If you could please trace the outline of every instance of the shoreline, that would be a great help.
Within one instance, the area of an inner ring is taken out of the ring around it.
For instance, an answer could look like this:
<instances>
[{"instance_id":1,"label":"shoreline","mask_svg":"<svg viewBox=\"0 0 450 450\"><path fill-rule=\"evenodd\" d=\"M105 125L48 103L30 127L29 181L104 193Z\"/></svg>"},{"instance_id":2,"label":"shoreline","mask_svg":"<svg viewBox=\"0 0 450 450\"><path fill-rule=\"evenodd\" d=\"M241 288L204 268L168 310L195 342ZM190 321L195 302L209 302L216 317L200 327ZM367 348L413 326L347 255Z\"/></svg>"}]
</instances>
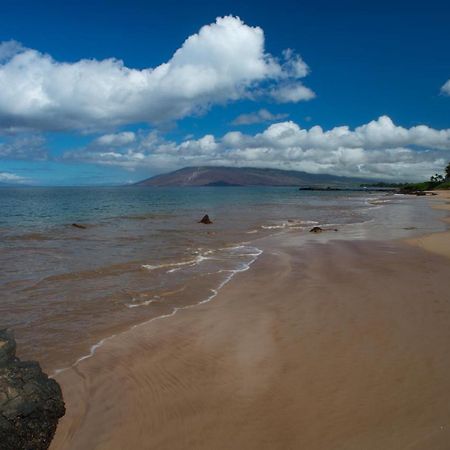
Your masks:
<instances>
[{"instance_id":1,"label":"shoreline","mask_svg":"<svg viewBox=\"0 0 450 450\"><path fill-rule=\"evenodd\" d=\"M296 224L289 226L288 221L283 221L283 225L261 226L264 230L268 228L277 230L273 234L259 237L249 241L231 244L230 249L248 246L262 253L261 249L254 246L260 242L275 241L285 238L291 239L294 245L303 245L308 242L327 241L334 238L345 240L362 239L356 235L359 233L354 227L363 229L373 222L375 218L371 218L367 221L342 224L321 224L316 221L299 221L303 224L299 228ZM172 311L151 317L146 320L124 326L117 326L110 329L111 333L106 335L100 334L97 341L91 345L88 352L77 355L71 364L66 366L52 369L49 376L53 378L64 371L74 368L81 362L94 356L96 352L104 343L121 335L137 327L144 326L156 320L170 318L180 310L187 309L206 303L214 299L222 287L230 281L236 274L247 270L260 255L254 255L250 255L256 258L245 264L244 269L230 270L233 275L209 290L212 294L200 300L195 300L187 304L175 307ZM306 232L309 228L317 225L327 228L339 226L340 233L336 236L329 232L319 235L315 235L312 240L310 234ZM385 207L385 200L381 197L374 199L367 200L366 204L373 210ZM412 238L400 238L411 245L421 246L417 241L425 236L438 234L437 232L423 234ZM149 267L153 268L175 266L186 263L177 262L154 267L145 265L142 267ZM155 300L149 300L142 304L125 305L130 308L148 305ZM298 236L285 236L286 232L302 230ZM437 205L432 209L447 209L446 207ZM368 238L363 237L367 240L381 240L376 237ZM399 240L391 236L390 240ZM377 237L376 231L371 231ZM446 232L442 232L444 238ZM412 226L411 230L416 229Z\"/></svg>"},{"instance_id":2,"label":"shoreline","mask_svg":"<svg viewBox=\"0 0 450 450\"><path fill-rule=\"evenodd\" d=\"M13 243L9 258L16 253L30 258L29 273L40 270L32 265L43 258L44 273L37 279L23 275L13 263L11 273L20 277L2 285L3 298L2 307L6 314L6 324L17 329L21 357L38 360L47 373L53 374L91 356L104 341L152 318L171 314L174 308L196 304L208 298L228 274L219 269L238 268L251 257L241 258L250 249L232 250L241 244L248 247L280 233L297 236L295 245L302 245L308 241L325 241L331 239L384 239L387 231L392 239L415 236L445 229L444 225L437 219L444 214L436 210L429 214L428 199L396 195L371 196L343 195L307 196L301 201L288 195L285 205L266 210L222 217L211 228L181 221L172 231L171 220L160 229L161 241L156 240L152 225L159 215L143 213L139 217L153 217L149 222L128 220L124 223L107 223L106 227L92 228L78 237L79 231L65 230L62 235L68 234L67 247L58 234L48 241ZM338 233L312 234L308 233L312 226L340 229ZM100 261L88 257L92 251L90 242L101 256ZM164 245L157 255L153 251L160 243L167 242L167 252ZM193 237L186 236L186 226L192 228ZM63 250L53 250L60 242ZM75 258L68 257L76 251ZM131 240L134 233L139 237ZM171 245L170 236L175 236Z\"/></svg>"},{"instance_id":3,"label":"shoreline","mask_svg":"<svg viewBox=\"0 0 450 450\"><path fill-rule=\"evenodd\" d=\"M256 247L252 247L259 253L255 254L248 254L251 256L255 256L255 258L244 264L244 268L225 270L232 273L227 277L215 288L210 290L211 294L205 299L201 300L197 303L176 307L170 313L153 317L143 322L137 323L128 328L121 330L114 334L109 335L103 338L91 346L89 353L81 356L71 365L60 369L55 369L49 377L54 378L67 370L76 369L79 363L95 356L96 351L103 346L103 344L113 339L129 332L139 327L148 325L152 322L172 317L179 311L196 307L210 302L217 296L222 288L231 281L236 274L249 270L251 266L263 252L263 251Z\"/></svg>"},{"instance_id":4,"label":"shoreline","mask_svg":"<svg viewBox=\"0 0 450 450\"><path fill-rule=\"evenodd\" d=\"M428 251L445 257L450 259L450 229L439 233L434 233L406 240L410 245L416 246ZM434 209L442 210L448 212L447 217L443 218L443 222L450 225L450 191L435 191L439 200L443 202L433 206Z\"/></svg>"},{"instance_id":5,"label":"shoreline","mask_svg":"<svg viewBox=\"0 0 450 450\"><path fill-rule=\"evenodd\" d=\"M61 422L51 449L169 449L186 448L213 449L300 448L371 449L424 448L443 449L450 436L446 423L448 399L443 394L450 386L450 364L443 354L448 353L450 302L445 301L448 260L397 241L319 241L296 247L294 240L286 235L273 239L249 271L239 274L219 291L215 301L183 310L166 321L153 321L151 326L139 325L104 344L91 358L56 376L63 388L68 409L67 415ZM418 332L418 326L431 337L425 341Z\"/></svg>"}]
</instances>

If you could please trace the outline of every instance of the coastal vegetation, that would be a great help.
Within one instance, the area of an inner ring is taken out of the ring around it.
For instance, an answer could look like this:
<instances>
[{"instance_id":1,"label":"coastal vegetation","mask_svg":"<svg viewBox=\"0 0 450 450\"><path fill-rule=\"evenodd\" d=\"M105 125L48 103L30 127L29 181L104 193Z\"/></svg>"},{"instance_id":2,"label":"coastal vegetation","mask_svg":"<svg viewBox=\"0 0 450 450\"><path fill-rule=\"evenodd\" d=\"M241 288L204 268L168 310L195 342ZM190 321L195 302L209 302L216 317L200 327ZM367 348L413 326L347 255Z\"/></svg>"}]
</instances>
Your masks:
<instances>
[{"instance_id":1,"label":"coastal vegetation","mask_svg":"<svg viewBox=\"0 0 450 450\"><path fill-rule=\"evenodd\" d=\"M437 173L431 176L429 180L427 181L412 183L381 182L369 184L362 184L361 187L391 188L396 188L400 191L404 193L408 193L428 191L433 190L446 190L450 189L450 161L445 168L445 174L443 175Z\"/></svg>"}]
</instances>

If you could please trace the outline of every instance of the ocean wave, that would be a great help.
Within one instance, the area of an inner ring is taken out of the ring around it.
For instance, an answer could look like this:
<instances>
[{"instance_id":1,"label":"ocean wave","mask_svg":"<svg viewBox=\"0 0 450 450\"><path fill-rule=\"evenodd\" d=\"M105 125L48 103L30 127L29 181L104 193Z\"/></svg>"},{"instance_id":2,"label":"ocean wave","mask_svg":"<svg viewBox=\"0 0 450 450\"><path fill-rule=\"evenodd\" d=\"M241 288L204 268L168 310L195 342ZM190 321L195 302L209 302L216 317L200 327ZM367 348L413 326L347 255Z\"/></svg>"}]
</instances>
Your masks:
<instances>
[{"instance_id":1,"label":"ocean wave","mask_svg":"<svg viewBox=\"0 0 450 450\"><path fill-rule=\"evenodd\" d=\"M389 204L393 202L391 200L383 199L373 199L368 201L368 204L373 205L380 205Z\"/></svg>"},{"instance_id":2,"label":"ocean wave","mask_svg":"<svg viewBox=\"0 0 450 450\"><path fill-rule=\"evenodd\" d=\"M147 270L152 271L163 269L170 269L165 272L167 273L173 273L188 268L194 267L208 260L214 260L219 261L223 259L227 259L229 255L226 254L231 252L231 256L244 257L253 255L255 247L251 247L240 244L238 245L225 247L214 250L205 250L201 248L196 251L198 255L191 259L179 261L167 262L160 264L143 264L141 267Z\"/></svg>"},{"instance_id":3,"label":"ocean wave","mask_svg":"<svg viewBox=\"0 0 450 450\"><path fill-rule=\"evenodd\" d=\"M75 367L81 362L94 356L97 350L103 346L107 342L117 336L125 333L138 327L149 325L152 321L160 320L174 316L179 311L193 308L207 303L213 300L224 286L229 283L236 274L249 270L251 266L264 251L256 247L248 247L254 252L246 254L253 257L248 262L242 263L236 269L221 269L221 271L230 273L218 285L217 287L210 289L211 294L204 299L190 305L174 307L170 313L154 317L142 323L133 325L133 326L121 332L104 338L90 347L89 353L80 357L71 365L64 368L57 369L49 376L52 378L65 371ZM145 301L135 306L131 306L127 305L127 307L132 308L139 306L144 306L145 302L148 305L158 300L157 295L151 299ZM240 246L229 247L228 250L234 250L247 247L239 245Z\"/></svg>"},{"instance_id":4,"label":"ocean wave","mask_svg":"<svg viewBox=\"0 0 450 450\"><path fill-rule=\"evenodd\" d=\"M133 308L150 305L152 303L158 302L164 299L165 297L169 297L175 294L181 293L182 292L186 290L186 286L181 286L183 287L173 290L164 292L159 295L153 295L151 299L146 300L139 302L137 298L133 297L131 303L125 304L125 306L129 308Z\"/></svg>"},{"instance_id":5,"label":"ocean wave","mask_svg":"<svg viewBox=\"0 0 450 450\"><path fill-rule=\"evenodd\" d=\"M269 230L274 229L287 229L285 228L292 229L290 228L297 229L304 228L304 227L312 225L317 225L320 223L319 222L312 220L305 220L289 219L289 220L274 224L265 224L260 226L261 229L265 229Z\"/></svg>"},{"instance_id":6,"label":"ocean wave","mask_svg":"<svg viewBox=\"0 0 450 450\"><path fill-rule=\"evenodd\" d=\"M147 306L159 300L160 298L161 297L157 296L151 299L139 303L129 303L125 305L127 307L131 309L134 308L143 306ZM137 299L135 299L133 298L133 302Z\"/></svg>"},{"instance_id":7,"label":"ocean wave","mask_svg":"<svg viewBox=\"0 0 450 450\"><path fill-rule=\"evenodd\" d=\"M286 227L288 225L286 224L282 224L278 225L261 225L261 228L264 229L282 229Z\"/></svg>"},{"instance_id":8,"label":"ocean wave","mask_svg":"<svg viewBox=\"0 0 450 450\"><path fill-rule=\"evenodd\" d=\"M212 294L197 304L201 304L211 300L226 283L228 283L235 274L248 270L255 260L262 254L262 250L253 246L238 245L219 249L220 251L238 252L232 256L243 257L250 257L249 262L239 262L235 268L227 269L223 268L213 272L207 272L201 275L205 276L223 273L230 273L226 278L219 283L217 287L211 290ZM155 296L148 300L138 303L134 303L135 299L133 297L133 303L127 304L127 308L133 308L141 306L147 306L161 299L161 297L165 297L181 291L183 289L165 293L160 296ZM211 259L199 255L200 258L191 261L202 261L206 259ZM179 265L182 263L170 263L173 265ZM186 307L180 307L181 310ZM182 269L174 269L178 271Z\"/></svg>"},{"instance_id":9,"label":"ocean wave","mask_svg":"<svg viewBox=\"0 0 450 450\"><path fill-rule=\"evenodd\" d=\"M145 264L141 266L141 267L151 271L165 268L174 267L176 268L186 266L192 266L196 265L209 258L203 255L199 255L191 260L184 261L174 262L165 263L156 265ZM171 273L180 269L170 269L167 273Z\"/></svg>"}]
</instances>

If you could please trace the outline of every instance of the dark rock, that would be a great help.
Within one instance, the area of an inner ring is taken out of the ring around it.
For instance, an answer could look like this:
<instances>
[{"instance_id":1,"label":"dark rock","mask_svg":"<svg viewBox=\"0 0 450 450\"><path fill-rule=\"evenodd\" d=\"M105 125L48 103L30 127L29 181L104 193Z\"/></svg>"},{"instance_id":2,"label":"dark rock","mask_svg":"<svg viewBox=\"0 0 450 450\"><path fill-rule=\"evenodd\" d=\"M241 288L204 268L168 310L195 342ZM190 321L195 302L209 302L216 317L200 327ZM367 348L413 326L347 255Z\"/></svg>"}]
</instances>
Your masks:
<instances>
[{"instance_id":1,"label":"dark rock","mask_svg":"<svg viewBox=\"0 0 450 450\"><path fill-rule=\"evenodd\" d=\"M43 373L39 364L33 361L24 362L19 360L15 355L16 344L12 333L5 330L0 330L0 450L47 450L56 430L59 418L65 414L65 408L60 387L57 382Z\"/></svg>"},{"instance_id":2,"label":"dark rock","mask_svg":"<svg viewBox=\"0 0 450 450\"><path fill-rule=\"evenodd\" d=\"M409 195L415 195L418 191L409 186L405 186L400 189L399 189L398 193L400 194Z\"/></svg>"},{"instance_id":3,"label":"dark rock","mask_svg":"<svg viewBox=\"0 0 450 450\"><path fill-rule=\"evenodd\" d=\"M75 223L73 223L72 226L73 227L81 229L86 229L87 227L83 225Z\"/></svg>"},{"instance_id":4,"label":"dark rock","mask_svg":"<svg viewBox=\"0 0 450 450\"><path fill-rule=\"evenodd\" d=\"M410 195L420 196L433 195L433 194L425 191L421 191L413 190L407 187L405 188L403 188L398 191L399 194Z\"/></svg>"},{"instance_id":5,"label":"dark rock","mask_svg":"<svg viewBox=\"0 0 450 450\"><path fill-rule=\"evenodd\" d=\"M8 364L14 360L15 356L16 348L16 344L14 338L12 334L6 330L0 330L0 368Z\"/></svg>"},{"instance_id":6,"label":"dark rock","mask_svg":"<svg viewBox=\"0 0 450 450\"><path fill-rule=\"evenodd\" d=\"M202 219L198 222L200 223L205 224L211 224L213 223L210 219L208 215L206 215L208 214L204 215Z\"/></svg>"},{"instance_id":7,"label":"dark rock","mask_svg":"<svg viewBox=\"0 0 450 450\"><path fill-rule=\"evenodd\" d=\"M324 231L333 231L337 232L338 230L339 229L334 229L330 228L324 229L320 227L316 226L309 231L315 233L320 233Z\"/></svg>"}]
</instances>

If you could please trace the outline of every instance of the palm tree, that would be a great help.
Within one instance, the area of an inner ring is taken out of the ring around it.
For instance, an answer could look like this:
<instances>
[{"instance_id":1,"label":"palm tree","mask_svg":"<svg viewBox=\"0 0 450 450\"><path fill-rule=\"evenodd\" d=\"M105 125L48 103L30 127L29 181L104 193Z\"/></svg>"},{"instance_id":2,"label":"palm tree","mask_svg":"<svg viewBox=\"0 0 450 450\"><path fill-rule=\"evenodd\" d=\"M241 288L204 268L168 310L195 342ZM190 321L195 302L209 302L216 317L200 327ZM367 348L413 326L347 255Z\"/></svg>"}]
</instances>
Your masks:
<instances>
[{"instance_id":1,"label":"palm tree","mask_svg":"<svg viewBox=\"0 0 450 450\"><path fill-rule=\"evenodd\" d=\"M442 183L444 181L444 177L441 175L436 173L435 175L430 177L430 181L433 182L438 183Z\"/></svg>"},{"instance_id":2,"label":"palm tree","mask_svg":"<svg viewBox=\"0 0 450 450\"><path fill-rule=\"evenodd\" d=\"M446 167L445 170L445 174L446 174L445 178L446 180L450 180L450 162L449 162Z\"/></svg>"}]
</instances>

